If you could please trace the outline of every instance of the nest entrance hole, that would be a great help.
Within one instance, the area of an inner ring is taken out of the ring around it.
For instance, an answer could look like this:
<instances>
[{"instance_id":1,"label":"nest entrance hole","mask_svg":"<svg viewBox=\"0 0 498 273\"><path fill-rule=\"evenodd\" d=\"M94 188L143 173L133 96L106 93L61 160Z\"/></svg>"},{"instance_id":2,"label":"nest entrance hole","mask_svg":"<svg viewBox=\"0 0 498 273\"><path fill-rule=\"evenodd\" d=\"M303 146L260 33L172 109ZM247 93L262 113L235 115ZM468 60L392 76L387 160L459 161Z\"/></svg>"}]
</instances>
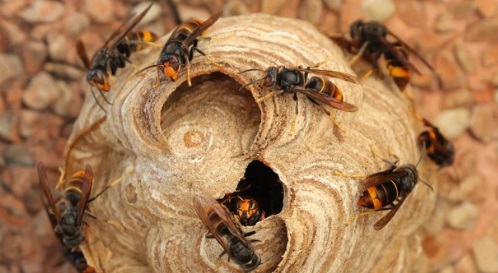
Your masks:
<instances>
[{"instance_id":1,"label":"nest entrance hole","mask_svg":"<svg viewBox=\"0 0 498 273\"><path fill-rule=\"evenodd\" d=\"M278 176L270 167L259 161L255 160L250 163L247 168L244 176L239 182L235 191L231 193L226 194L225 197L217 201L222 203L235 215L239 215L240 219L240 210L236 207L240 208L242 200L255 200L259 206L260 213L264 214L264 218L280 213L283 207L283 200L284 194L283 189L283 185ZM259 217L251 221L244 221L242 218L241 224L246 226L253 225L263 219Z\"/></svg>"}]
</instances>

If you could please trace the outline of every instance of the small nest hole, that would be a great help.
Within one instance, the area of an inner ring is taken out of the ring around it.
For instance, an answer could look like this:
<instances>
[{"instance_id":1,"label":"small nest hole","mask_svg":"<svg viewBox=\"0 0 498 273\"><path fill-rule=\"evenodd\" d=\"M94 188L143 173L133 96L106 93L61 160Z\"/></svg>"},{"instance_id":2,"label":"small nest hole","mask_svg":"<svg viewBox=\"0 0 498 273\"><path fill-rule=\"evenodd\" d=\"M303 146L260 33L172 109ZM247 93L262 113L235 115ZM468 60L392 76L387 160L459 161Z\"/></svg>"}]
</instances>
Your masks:
<instances>
[{"instance_id":1,"label":"small nest hole","mask_svg":"<svg viewBox=\"0 0 498 273\"><path fill-rule=\"evenodd\" d=\"M269 167L259 161L252 161L247 168L244 176L239 182L235 191L227 194L223 198L218 201L225 205L232 213L238 217L241 224L245 226L251 226L268 217L280 213L283 207L283 186L277 174Z\"/></svg>"}]
</instances>

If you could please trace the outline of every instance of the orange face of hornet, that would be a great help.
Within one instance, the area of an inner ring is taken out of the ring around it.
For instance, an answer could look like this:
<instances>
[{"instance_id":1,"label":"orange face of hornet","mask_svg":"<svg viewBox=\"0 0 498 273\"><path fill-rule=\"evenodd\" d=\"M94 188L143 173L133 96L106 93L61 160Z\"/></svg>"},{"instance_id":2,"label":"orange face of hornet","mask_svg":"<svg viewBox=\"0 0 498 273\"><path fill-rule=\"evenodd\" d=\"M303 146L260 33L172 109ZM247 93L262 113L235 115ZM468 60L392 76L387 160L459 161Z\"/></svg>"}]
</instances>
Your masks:
<instances>
[{"instance_id":1,"label":"orange face of hornet","mask_svg":"<svg viewBox=\"0 0 498 273\"><path fill-rule=\"evenodd\" d=\"M92 69L87 72L87 81L88 81L90 85L97 87L98 90L109 92L111 87L109 79L106 75L103 75L102 71L96 69Z\"/></svg>"},{"instance_id":2,"label":"orange face of hornet","mask_svg":"<svg viewBox=\"0 0 498 273\"><path fill-rule=\"evenodd\" d=\"M237 212L239 217L239 221L244 225L253 225L258 221L264 219L264 211L262 214L261 212L259 204L256 200L252 199L241 199L237 204Z\"/></svg>"},{"instance_id":3,"label":"orange face of hornet","mask_svg":"<svg viewBox=\"0 0 498 273\"><path fill-rule=\"evenodd\" d=\"M165 58L161 59L159 65L163 67L163 72L165 76L168 80L174 81L177 80L180 68L180 63L178 57L173 55L167 55L169 56L165 56Z\"/></svg>"}]
</instances>

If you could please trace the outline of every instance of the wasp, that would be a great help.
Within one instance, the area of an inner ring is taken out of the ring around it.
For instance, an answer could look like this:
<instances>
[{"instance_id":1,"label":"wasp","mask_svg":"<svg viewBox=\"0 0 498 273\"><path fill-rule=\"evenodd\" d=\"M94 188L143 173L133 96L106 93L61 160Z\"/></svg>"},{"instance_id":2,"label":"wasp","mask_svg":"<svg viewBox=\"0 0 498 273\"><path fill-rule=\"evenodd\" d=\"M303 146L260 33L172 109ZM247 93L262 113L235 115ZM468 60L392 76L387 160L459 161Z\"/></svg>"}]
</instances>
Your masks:
<instances>
[{"instance_id":1,"label":"wasp","mask_svg":"<svg viewBox=\"0 0 498 273\"><path fill-rule=\"evenodd\" d=\"M236 205L236 209L238 214L238 218L240 223L245 226L250 225L255 225L259 221L265 219L266 212L261 210L259 202L255 199L249 198L243 198L239 196Z\"/></svg>"},{"instance_id":2,"label":"wasp","mask_svg":"<svg viewBox=\"0 0 498 273\"><path fill-rule=\"evenodd\" d=\"M55 214L51 213L51 210L44 201L45 210L49 219L49 220L57 238L61 244L63 249L63 255L67 260L71 262L78 272L83 273L94 273L96 272L94 268L88 265L87 261L83 254L79 248L71 248L64 245L63 240L63 235L61 231L57 229L57 219Z\"/></svg>"},{"instance_id":3,"label":"wasp","mask_svg":"<svg viewBox=\"0 0 498 273\"><path fill-rule=\"evenodd\" d=\"M416 185L418 180L418 172L413 164L409 164L398 167L397 166L395 161L388 170L380 172L367 176L364 181L367 190L364 191L357 204L363 207L369 208L373 210L362 213L366 214L374 211L387 210L391 211L374 224L374 229L379 230L383 228L393 217L402 205L406 198Z\"/></svg>"},{"instance_id":4,"label":"wasp","mask_svg":"<svg viewBox=\"0 0 498 273\"><path fill-rule=\"evenodd\" d=\"M389 169L369 175L363 181L366 188L359 200L357 205L371 209L360 214L363 215L378 211L389 210L389 213L387 214L374 224L374 230L381 230L394 216L419 181L425 184L432 190L432 187L426 182L419 178L417 167L422 158L422 154L418 161L417 165L408 164L397 167L398 158L393 163L383 158L382 160L390 165Z\"/></svg>"},{"instance_id":5,"label":"wasp","mask_svg":"<svg viewBox=\"0 0 498 273\"><path fill-rule=\"evenodd\" d=\"M423 122L425 126L429 127L429 129L421 133L418 137L418 141L420 145L425 147L428 157L441 168L452 165L454 161L455 150L453 144L441 134L438 128L424 118Z\"/></svg>"},{"instance_id":6,"label":"wasp","mask_svg":"<svg viewBox=\"0 0 498 273\"><path fill-rule=\"evenodd\" d=\"M384 53L384 57L386 62L386 66L389 73L393 80L400 90L404 90L409 82L410 76L410 71L403 63L399 61L398 57L388 51ZM396 51L400 52L404 55L407 60L408 58L408 53L406 49L402 44L396 42L392 44L392 45Z\"/></svg>"},{"instance_id":7,"label":"wasp","mask_svg":"<svg viewBox=\"0 0 498 273\"><path fill-rule=\"evenodd\" d=\"M72 249L76 249L85 238L82 228L82 223L89 225L82 217L86 215L93 219L97 218L87 210L88 204L92 202L102 194L116 182L114 182L106 187L91 199L90 195L93 182L93 173L90 166L86 165L85 170L81 170L75 173L69 180L64 182L62 186L63 189L61 193L62 197L56 203L49 185L46 170L43 163L41 161L38 165L38 174L40 183L47 202L46 210L55 232L65 247Z\"/></svg>"},{"instance_id":8,"label":"wasp","mask_svg":"<svg viewBox=\"0 0 498 273\"><path fill-rule=\"evenodd\" d=\"M242 73L253 71L262 71L264 75L260 78L252 81L240 87L240 90L259 81L261 86L270 88L272 92L258 99L258 103L268 97L286 93L292 93L296 102L296 115L298 114L297 101L297 92L304 94L309 100L318 105L328 114L331 115L326 109L321 106L318 102L343 111L351 112L358 111L357 107L344 101L343 94L337 85L322 77L313 76L308 80L308 73L338 78L353 83L358 83L357 77L342 72L325 70L299 67L293 68L287 68L283 66L270 66L266 70L258 69L250 69L239 72Z\"/></svg>"},{"instance_id":9,"label":"wasp","mask_svg":"<svg viewBox=\"0 0 498 273\"><path fill-rule=\"evenodd\" d=\"M217 13L204 21L193 19L181 24L176 28L167 41L162 49L157 63L146 67L137 72L138 73L151 68L156 67L157 71L157 79L156 86L159 85L161 79L160 76L161 69L166 79L172 81L178 80L177 79L181 68L186 66L188 85L191 86L190 73L190 63L194 56L194 51L196 51L202 55L208 57L204 52L197 47L199 38L203 32L215 23L221 15L221 13Z\"/></svg>"},{"instance_id":10,"label":"wasp","mask_svg":"<svg viewBox=\"0 0 498 273\"><path fill-rule=\"evenodd\" d=\"M235 216L239 223L245 226L251 226L264 219L265 219L266 212L262 210L260 204L256 198L251 195L243 194L243 192L247 190L251 187L251 183L243 189L237 191L232 193L225 194L224 198L220 200L221 205L222 204L228 203L227 208L232 212L234 212L234 216ZM228 206L231 204L233 199L235 199L235 206Z\"/></svg>"},{"instance_id":11,"label":"wasp","mask_svg":"<svg viewBox=\"0 0 498 273\"><path fill-rule=\"evenodd\" d=\"M89 197L93 180L93 173L89 165L86 166L85 170L76 172L67 183L62 193L62 198L56 203L49 186L45 166L41 161L38 165L38 175L45 197L48 202L47 212L51 221L55 223L55 231L56 235L60 236L64 245L69 248L76 248L83 241L85 236L81 228L83 221L83 216L87 213L92 219L94 216L86 212L87 202L90 201Z\"/></svg>"},{"instance_id":12,"label":"wasp","mask_svg":"<svg viewBox=\"0 0 498 273\"><path fill-rule=\"evenodd\" d=\"M56 236L63 246L63 254L66 259L70 261L77 270L82 273L92 273L96 272L94 268L88 265L84 256L79 248L79 244L84 240L84 235L81 230L81 226L83 222L83 214L86 214L93 218L95 218L92 214L85 212L86 203L93 201L88 199L93 178L92 170L89 166L83 171L75 173L69 182L64 193L64 198L56 203L54 199L48 183L47 173L43 163L41 161L38 165L38 172L39 180L41 185L47 202L44 202L45 210Z\"/></svg>"},{"instance_id":13,"label":"wasp","mask_svg":"<svg viewBox=\"0 0 498 273\"><path fill-rule=\"evenodd\" d=\"M64 247L63 253L65 258L70 261L77 270L78 272L83 273L96 273L96 269L90 266L89 266L83 254L80 249L74 250L72 250L68 248Z\"/></svg>"},{"instance_id":14,"label":"wasp","mask_svg":"<svg viewBox=\"0 0 498 273\"><path fill-rule=\"evenodd\" d=\"M126 24L131 18L129 19L111 34L100 50L93 55L91 63L84 45L81 40L76 40L77 53L87 69L86 78L91 87L92 94L100 108L106 112L102 105L99 102L93 90L93 86L97 89L106 102L106 103L111 104L107 99L103 92L109 92L111 88L111 84L110 75L116 75L117 69L125 67L126 63L131 63L128 57L134 52L142 49L141 45L155 41L159 37L155 34L146 30L134 32L130 32L141 20L151 7L153 3L151 3L146 9L130 22L125 29Z\"/></svg>"},{"instance_id":15,"label":"wasp","mask_svg":"<svg viewBox=\"0 0 498 273\"><path fill-rule=\"evenodd\" d=\"M221 254L227 253L229 257L235 261L244 272L248 272L258 267L261 262L260 256L255 251L251 243L259 240L247 240L246 237L253 235L254 231L243 233L238 225L233 220L231 213L213 198L202 193L201 195L194 197L193 204L196 212L198 216L209 231L223 248L224 250Z\"/></svg>"},{"instance_id":16,"label":"wasp","mask_svg":"<svg viewBox=\"0 0 498 273\"><path fill-rule=\"evenodd\" d=\"M152 43L159 38L156 34L150 31L146 30L141 30L137 31L132 31L127 34L123 40L116 45L116 48L118 52L128 58L130 57L132 53L139 51L144 49L144 44ZM126 60L128 63L129 61L127 58Z\"/></svg>"},{"instance_id":17,"label":"wasp","mask_svg":"<svg viewBox=\"0 0 498 273\"><path fill-rule=\"evenodd\" d=\"M364 57L367 61L372 63L372 69L368 72L378 71L378 61L383 54L389 73L393 78L400 90L404 90L409 80L410 76L409 70L411 70L420 75L420 71L407 59L410 52L419 59L432 71L432 67L418 52L410 47L396 35L383 25L375 21L365 22L358 20L350 24L350 32L351 40L346 40L342 35L337 37L331 36L332 39L352 53L357 53L350 62L350 66L360 57ZM388 36L393 38L395 42L388 42ZM361 78L365 78L371 73L368 73Z\"/></svg>"}]
</instances>

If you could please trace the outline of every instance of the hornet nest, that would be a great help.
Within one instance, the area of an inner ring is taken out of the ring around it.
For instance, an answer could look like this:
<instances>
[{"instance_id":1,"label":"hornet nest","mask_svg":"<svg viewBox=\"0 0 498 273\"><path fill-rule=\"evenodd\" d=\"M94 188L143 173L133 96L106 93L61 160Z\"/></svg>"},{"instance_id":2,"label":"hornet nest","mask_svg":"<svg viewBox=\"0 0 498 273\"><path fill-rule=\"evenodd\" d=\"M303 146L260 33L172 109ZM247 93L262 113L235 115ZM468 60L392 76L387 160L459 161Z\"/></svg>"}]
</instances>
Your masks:
<instances>
[{"instance_id":1,"label":"hornet nest","mask_svg":"<svg viewBox=\"0 0 498 273\"><path fill-rule=\"evenodd\" d=\"M234 192L241 180L250 176L258 178L260 185L278 185L283 189L270 196L275 208L269 209L265 219L252 226L242 226L243 231L256 231L254 247L263 262L255 272L424 272L428 265L420 244L420 228L435 206L435 194L427 187L418 185L393 220L379 232L371 227L385 212L374 213L348 222L348 219L363 210L355 204L365 189L360 179L338 176L335 172L371 174L387 169L387 165L371 153L371 145L383 157L389 160L389 151L398 156L401 164L416 163L421 155L416 143L417 131L422 125L414 116L412 102L391 84L373 77L357 84L334 78L329 79L343 91L345 100L360 109L353 113L330 109L341 129L336 126L322 109L298 93L297 109L292 95L286 94L271 97L260 102L255 101L270 91L256 83L238 91L241 86L261 77L261 72L238 73L246 69L283 65L287 67L320 65L320 69L339 71L354 75L341 49L307 22L261 14L220 18L204 35L212 39L200 39L199 46L218 66L196 52L191 64L192 87L188 87L185 68L175 82L162 80L160 86L154 86L157 72L153 69L138 74L131 68L121 70L108 97L114 103L107 106L107 116L98 106L92 97L88 96L74 128L66 152L65 174L70 174L89 163L95 171L93 193L99 192L108 182L125 175L123 180L92 203L89 208L98 219L85 228L87 243L82 249L89 263L100 272L239 272L237 264L218 257L223 250L216 240L205 237L207 230L195 213L192 202L194 196L202 193L221 199L227 193ZM156 63L161 47L150 47L133 55L131 59L139 68ZM168 34L157 43L167 41ZM423 159L419 170L427 163Z\"/></svg>"}]
</instances>

